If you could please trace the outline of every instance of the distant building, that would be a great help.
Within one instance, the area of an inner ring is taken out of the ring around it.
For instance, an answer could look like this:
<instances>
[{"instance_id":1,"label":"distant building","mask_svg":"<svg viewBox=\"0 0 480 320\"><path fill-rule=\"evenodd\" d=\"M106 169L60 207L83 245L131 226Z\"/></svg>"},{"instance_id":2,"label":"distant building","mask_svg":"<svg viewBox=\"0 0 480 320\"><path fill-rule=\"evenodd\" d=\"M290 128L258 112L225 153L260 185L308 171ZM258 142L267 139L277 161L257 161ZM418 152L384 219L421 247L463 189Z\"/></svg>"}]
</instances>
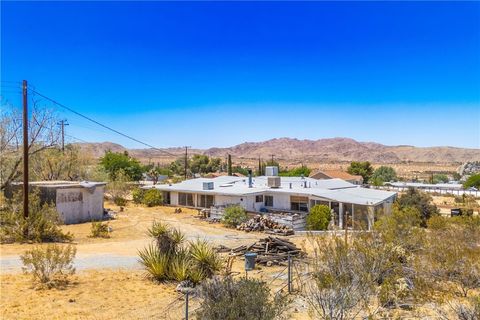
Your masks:
<instances>
[{"instance_id":1,"label":"distant building","mask_svg":"<svg viewBox=\"0 0 480 320\"><path fill-rule=\"evenodd\" d=\"M326 179L341 179L356 185L362 185L363 183L363 177L359 175L352 175L346 172L338 170L322 170L324 171L319 171L313 172L310 176L310 178L317 179L317 180Z\"/></svg>"},{"instance_id":2,"label":"distant building","mask_svg":"<svg viewBox=\"0 0 480 320\"><path fill-rule=\"evenodd\" d=\"M340 179L327 179L319 180L310 178L298 177L265 176L255 177L243 177L221 176L214 178L197 178L170 185L166 184L151 186L162 191L166 204L195 208L201 208L222 207L237 204L251 212L274 212L297 213L305 217L313 205L320 204L328 206L334 213L333 219L336 226L342 228L361 225L366 229L370 229L380 213L390 213L392 204L396 197L396 192L374 190L361 187Z\"/></svg>"},{"instance_id":3,"label":"distant building","mask_svg":"<svg viewBox=\"0 0 480 320\"><path fill-rule=\"evenodd\" d=\"M100 182L83 182L61 181L40 181L28 183L32 191L38 191L41 201L54 204L61 218L65 224L72 224L100 220L103 218L104 206L104 191L106 183ZM22 183L14 183L6 192L6 196L11 197L16 190L21 190Z\"/></svg>"}]
</instances>

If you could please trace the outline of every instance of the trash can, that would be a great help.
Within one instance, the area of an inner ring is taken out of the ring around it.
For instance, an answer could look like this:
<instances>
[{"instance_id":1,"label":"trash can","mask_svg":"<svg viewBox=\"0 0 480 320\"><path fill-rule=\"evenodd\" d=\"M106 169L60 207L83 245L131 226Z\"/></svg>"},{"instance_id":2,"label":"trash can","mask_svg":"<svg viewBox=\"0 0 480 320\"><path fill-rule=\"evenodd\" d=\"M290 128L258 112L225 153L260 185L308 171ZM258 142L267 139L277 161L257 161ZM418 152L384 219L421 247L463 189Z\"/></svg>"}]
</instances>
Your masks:
<instances>
[{"instance_id":1,"label":"trash can","mask_svg":"<svg viewBox=\"0 0 480 320\"><path fill-rule=\"evenodd\" d=\"M254 269L255 267L255 263L257 255L257 254L252 252L248 252L246 253L245 254L245 269L246 271L250 271Z\"/></svg>"}]
</instances>

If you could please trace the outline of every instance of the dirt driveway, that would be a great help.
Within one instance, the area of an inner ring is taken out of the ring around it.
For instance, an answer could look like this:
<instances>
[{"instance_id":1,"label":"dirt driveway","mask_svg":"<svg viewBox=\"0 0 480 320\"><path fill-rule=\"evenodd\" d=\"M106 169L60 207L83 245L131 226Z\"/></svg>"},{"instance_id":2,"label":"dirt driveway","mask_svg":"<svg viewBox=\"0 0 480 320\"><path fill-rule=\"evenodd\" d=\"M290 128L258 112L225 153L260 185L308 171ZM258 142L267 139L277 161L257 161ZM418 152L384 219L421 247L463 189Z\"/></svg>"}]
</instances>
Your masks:
<instances>
[{"instance_id":1,"label":"dirt driveway","mask_svg":"<svg viewBox=\"0 0 480 320\"><path fill-rule=\"evenodd\" d=\"M197 210L183 209L182 214L174 213L174 207L163 207L147 208L133 205L127 207L124 212L119 212L116 219L109 222L113 230L109 239L89 238L91 223L63 226L64 230L73 233L77 251L75 263L77 270L112 268L131 268L135 269L140 267L137 260L137 252L148 244L151 240L147 235L147 231L154 220L167 222L172 226L183 231L189 241L197 238L206 239L217 245L237 246L243 244L250 243L265 235L258 233L249 233L225 228L219 224L212 224L197 218ZM15 273L21 271L21 263L19 255L35 245L31 244L9 244L0 246L0 273ZM105 205L118 212L118 208L111 204Z\"/></svg>"}]
</instances>

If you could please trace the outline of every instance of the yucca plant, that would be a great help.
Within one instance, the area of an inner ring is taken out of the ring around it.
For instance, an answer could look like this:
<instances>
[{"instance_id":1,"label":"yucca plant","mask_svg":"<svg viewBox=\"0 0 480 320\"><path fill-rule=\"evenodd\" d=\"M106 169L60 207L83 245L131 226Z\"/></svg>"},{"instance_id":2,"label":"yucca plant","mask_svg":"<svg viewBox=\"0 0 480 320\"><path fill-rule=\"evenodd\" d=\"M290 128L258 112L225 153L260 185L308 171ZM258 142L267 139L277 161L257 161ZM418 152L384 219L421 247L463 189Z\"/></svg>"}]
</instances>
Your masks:
<instances>
[{"instance_id":1,"label":"yucca plant","mask_svg":"<svg viewBox=\"0 0 480 320\"><path fill-rule=\"evenodd\" d=\"M193 282L195 284L197 284L206 279L206 276L202 269L195 268L191 268L189 272L189 280Z\"/></svg>"},{"instance_id":2,"label":"yucca plant","mask_svg":"<svg viewBox=\"0 0 480 320\"><path fill-rule=\"evenodd\" d=\"M145 268L151 277L158 281L162 281L168 279L169 274L170 258L167 254L160 252L156 245L151 244L143 250L138 251L139 257L139 261Z\"/></svg>"},{"instance_id":3,"label":"yucca plant","mask_svg":"<svg viewBox=\"0 0 480 320\"><path fill-rule=\"evenodd\" d=\"M190 256L191 256L196 268L202 272L203 272L206 277L210 277L216 272L220 270L222 266L222 260L218 254L210 244L205 240L198 239L190 242Z\"/></svg>"},{"instance_id":4,"label":"yucca plant","mask_svg":"<svg viewBox=\"0 0 480 320\"><path fill-rule=\"evenodd\" d=\"M178 253L171 259L170 268L170 277L178 281L182 281L190 279L190 272L193 266L192 261L189 256L187 250L182 250Z\"/></svg>"},{"instance_id":5,"label":"yucca plant","mask_svg":"<svg viewBox=\"0 0 480 320\"><path fill-rule=\"evenodd\" d=\"M185 240L185 235L178 229L171 228L168 224L161 222L154 221L151 228L148 230L148 234L155 239L160 252L170 255L175 254L179 247Z\"/></svg>"}]
</instances>

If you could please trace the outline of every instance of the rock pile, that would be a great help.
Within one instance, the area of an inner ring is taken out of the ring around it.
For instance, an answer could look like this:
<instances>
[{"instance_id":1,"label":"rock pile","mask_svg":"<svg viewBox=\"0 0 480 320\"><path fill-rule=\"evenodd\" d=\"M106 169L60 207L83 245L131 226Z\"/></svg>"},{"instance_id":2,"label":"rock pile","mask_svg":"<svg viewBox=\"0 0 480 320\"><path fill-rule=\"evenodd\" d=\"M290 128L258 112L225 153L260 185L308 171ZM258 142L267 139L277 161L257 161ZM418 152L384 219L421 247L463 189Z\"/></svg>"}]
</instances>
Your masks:
<instances>
[{"instance_id":1,"label":"rock pile","mask_svg":"<svg viewBox=\"0 0 480 320\"><path fill-rule=\"evenodd\" d=\"M293 228L278 223L274 221L267 216L261 215L257 215L245 222L237 226L237 230L242 230L247 232L254 231L263 231L267 233L283 235L293 235L294 233Z\"/></svg>"}]
</instances>

